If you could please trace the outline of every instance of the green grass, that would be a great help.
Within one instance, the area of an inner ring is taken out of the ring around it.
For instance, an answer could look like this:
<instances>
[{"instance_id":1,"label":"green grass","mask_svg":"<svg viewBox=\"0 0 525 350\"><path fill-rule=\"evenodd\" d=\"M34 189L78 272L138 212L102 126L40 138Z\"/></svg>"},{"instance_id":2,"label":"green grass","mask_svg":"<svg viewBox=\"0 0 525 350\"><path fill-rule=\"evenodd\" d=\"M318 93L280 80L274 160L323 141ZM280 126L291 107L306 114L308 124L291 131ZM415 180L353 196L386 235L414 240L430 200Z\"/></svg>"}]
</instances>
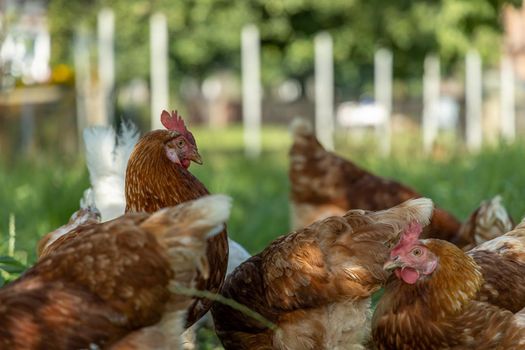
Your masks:
<instances>
[{"instance_id":1,"label":"green grass","mask_svg":"<svg viewBox=\"0 0 525 350\"><path fill-rule=\"evenodd\" d=\"M339 139L337 149L339 153L353 160L378 174L403 181L463 219L484 199L500 193L503 197L504 202L514 219L519 220L525 214L525 179L522 159L525 153L524 144L504 145L485 149L478 154L470 155L460 149L445 146L439 158L421 155L418 139L400 136L394 143L393 156L386 158L379 156L373 143L366 140L359 142ZM247 159L242 149L242 130L237 127L224 130L197 129L195 133L204 161L204 166L193 165L191 170L214 193L227 193L235 199L229 227L230 235L253 253L258 252L277 236L289 231L288 202L289 185L287 176L289 139L287 129L275 127L265 128L263 136L263 153L259 159ZM12 164L0 163L0 255L3 251L7 240L9 215L13 214L16 221L16 250L27 251L29 262L34 261L36 242L41 236L66 222L71 214L76 210L84 189L89 186L87 171L82 155L75 159L63 159L56 156L41 156L31 159L20 159Z\"/></svg>"},{"instance_id":2,"label":"green grass","mask_svg":"<svg viewBox=\"0 0 525 350\"><path fill-rule=\"evenodd\" d=\"M394 139L393 156L386 158L379 156L373 141L366 137L361 141L343 136L338 137L337 148L338 152L380 175L396 179L408 184L425 195L434 199L437 204L464 219L484 199L501 194L505 205L515 220L521 220L525 212L525 168L524 163L525 145L521 143L488 147L477 154L469 154L447 137L441 139L438 152L432 157L427 157L422 154L419 140L409 135L397 135ZM230 236L242 244L252 253L257 253L276 237L289 231L288 204L289 185L287 176L289 136L285 128L273 127L265 128L263 136L263 153L259 159L246 159L242 149L242 134L239 126L230 129L218 130L198 129L194 131L204 162L203 166L192 165L191 170L213 193L226 193L233 197L234 203L232 214L228 227ZM87 170L82 156L72 160L53 156L40 155L32 159L20 159L10 164L0 161L0 255L6 255L10 214L14 215L16 222L16 246L17 256L27 255L28 264L34 262L36 243L41 236L66 222L71 214L78 209L79 200L88 184ZM213 349L217 341L212 332L200 332L199 337L204 345L201 349Z\"/></svg>"}]
</instances>

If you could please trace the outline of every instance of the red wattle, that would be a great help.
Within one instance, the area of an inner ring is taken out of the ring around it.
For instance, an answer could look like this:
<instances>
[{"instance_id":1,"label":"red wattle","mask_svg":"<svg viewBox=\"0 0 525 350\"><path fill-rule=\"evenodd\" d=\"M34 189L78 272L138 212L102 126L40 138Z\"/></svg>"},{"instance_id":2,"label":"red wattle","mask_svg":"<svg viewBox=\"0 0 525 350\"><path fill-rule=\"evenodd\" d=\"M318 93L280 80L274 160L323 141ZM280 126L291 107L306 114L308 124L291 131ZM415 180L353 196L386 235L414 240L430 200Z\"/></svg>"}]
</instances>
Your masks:
<instances>
[{"instance_id":1,"label":"red wattle","mask_svg":"<svg viewBox=\"0 0 525 350\"><path fill-rule=\"evenodd\" d=\"M407 267L405 267L400 270L396 270L396 276L398 271L403 281L409 284L415 284L419 278L419 272L414 269Z\"/></svg>"}]
</instances>

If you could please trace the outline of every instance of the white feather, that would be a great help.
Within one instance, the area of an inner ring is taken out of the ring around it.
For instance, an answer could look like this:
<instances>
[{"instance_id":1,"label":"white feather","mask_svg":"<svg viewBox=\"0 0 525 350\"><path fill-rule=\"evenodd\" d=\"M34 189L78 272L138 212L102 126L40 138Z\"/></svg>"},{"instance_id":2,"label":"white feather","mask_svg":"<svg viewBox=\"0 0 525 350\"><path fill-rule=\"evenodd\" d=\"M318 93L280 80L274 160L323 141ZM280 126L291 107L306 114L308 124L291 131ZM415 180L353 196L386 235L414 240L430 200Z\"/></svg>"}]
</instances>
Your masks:
<instances>
[{"instance_id":1,"label":"white feather","mask_svg":"<svg viewBox=\"0 0 525 350\"><path fill-rule=\"evenodd\" d=\"M84 139L87 165L90 176L91 187L94 201L101 214L102 221L107 221L116 218L124 213L126 204L125 199L125 175L127 163L134 146L138 140L139 135L135 126L131 123L122 122L121 131L117 140L117 135L112 127L92 127L84 130Z\"/></svg>"},{"instance_id":2,"label":"white feather","mask_svg":"<svg viewBox=\"0 0 525 350\"><path fill-rule=\"evenodd\" d=\"M139 138L139 134L137 129L135 125L131 122L122 121L121 125L121 129L117 139L117 144L115 150L115 167L119 169L119 173L125 175L126 170L128 161L131 154Z\"/></svg>"},{"instance_id":3,"label":"white feather","mask_svg":"<svg viewBox=\"0 0 525 350\"><path fill-rule=\"evenodd\" d=\"M229 238L228 240L229 246L229 253L227 271L227 275L231 273L235 268L251 257L251 256L240 244Z\"/></svg>"},{"instance_id":4,"label":"white feather","mask_svg":"<svg viewBox=\"0 0 525 350\"><path fill-rule=\"evenodd\" d=\"M90 188L89 188L84 191L83 198L81 198L80 203L80 208L82 209L86 209L92 207L92 208L96 208L96 204L94 200L94 194L92 189Z\"/></svg>"}]
</instances>

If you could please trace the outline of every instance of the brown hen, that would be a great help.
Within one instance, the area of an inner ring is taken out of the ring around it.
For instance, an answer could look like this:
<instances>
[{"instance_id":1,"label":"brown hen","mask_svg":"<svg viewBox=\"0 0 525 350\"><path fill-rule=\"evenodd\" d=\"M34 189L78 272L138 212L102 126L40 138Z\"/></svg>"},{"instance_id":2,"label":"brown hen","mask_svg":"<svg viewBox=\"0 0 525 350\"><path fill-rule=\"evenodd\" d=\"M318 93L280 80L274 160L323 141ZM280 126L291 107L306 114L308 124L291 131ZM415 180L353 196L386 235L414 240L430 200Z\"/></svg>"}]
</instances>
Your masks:
<instances>
[{"instance_id":1,"label":"brown hen","mask_svg":"<svg viewBox=\"0 0 525 350\"><path fill-rule=\"evenodd\" d=\"M385 288L385 292L375 311L372 324L374 345L379 349L430 349L525 349L525 323L521 314L513 315L523 308L525 267L523 257L523 232L518 232L524 228L520 228L512 232L488 242L467 254L452 244L445 241L433 239L419 240L421 229L405 234L398 245L392 250L390 259L385 265L386 270L394 270L395 275L391 276Z\"/></svg>"},{"instance_id":2,"label":"brown hen","mask_svg":"<svg viewBox=\"0 0 525 350\"><path fill-rule=\"evenodd\" d=\"M186 203L174 208L167 208L153 214L141 213L128 214L106 223L80 226L71 232L82 239L72 239L70 234L61 236L53 244L53 249L21 277L0 291L0 349L81 349L104 348L111 345L136 329L153 325L162 328L164 336L178 339L183 329L185 311L191 304L191 298L177 294L177 286L193 288L198 269L204 277L209 274L209 265L205 255L207 238L220 232L229 215L230 201L227 196L208 196L199 200ZM133 344L145 349L150 346L148 337L133 333ZM175 339L165 339L172 345ZM157 338L156 343L164 341Z\"/></svg>"},{"instance_id":3,"label":"brown hen","mask_svg":"<svg viewBox=\"0 0 525 350\"><path fill-rule=\"evenodd\" d=\"M349 209L382 210L396 205L411 198L422 197L416 191L398 182L377 176L359 167L353 163L331 152L326 151L316 138L311 125L303 119L296 119L292 124L293 136L294 140L290 152L290 164L289 175L291 186L291 204L292 228L296 229L307 225L317 220L334 215L341 215ZM425 232L425 236L453 240L459 231L461 224L453 215L436 207L430 224Z\"/></svg>"},{"instance_id":4,"label":"brown hen","mask_svg":"<svg viewBox=\"0 0 525 350\"><path fill-rule=\"evenodd\" d=\"M172 206L210 194L205 186L187 170L191 160L201 163L201 159L193 135L186 128L181 118L173 111L171 115L163 110L161 117L163 124L168 130L154 130L142 136L134 148L127 165L125 184L126 206L126 212L152 212L162 208ZM228 241L226 229L220 234L209 239L207 247L207 257L211 267L209 279L199 278L196 288L218 294L224 280L228 261ZM186 327L190 326L207 312L212 304L211 300L196 298L189 312Z\"/></svg>"},{"instance_id":5,"label":"brown hen","mask_svg":"<svg viewBox=\"0 0 525 350\"><path fill-rule=\"evenodd\" d=\"M276 325L276 330L269 329L254 319L225 305L216 304L211 308L217 333L225 349L346 349L363 344L369 336L370 296L381 287L388 275L381 269L388 256L388 245L414 221L425 225L429 221L433 206L430 199L421 198L406 202L394 208L378 212L353 210L340 217L331 217L279 238L263 251L242 264L227 277L222 293L226 297L231 298L257 312Z\"/></svg>"}]
</instances>

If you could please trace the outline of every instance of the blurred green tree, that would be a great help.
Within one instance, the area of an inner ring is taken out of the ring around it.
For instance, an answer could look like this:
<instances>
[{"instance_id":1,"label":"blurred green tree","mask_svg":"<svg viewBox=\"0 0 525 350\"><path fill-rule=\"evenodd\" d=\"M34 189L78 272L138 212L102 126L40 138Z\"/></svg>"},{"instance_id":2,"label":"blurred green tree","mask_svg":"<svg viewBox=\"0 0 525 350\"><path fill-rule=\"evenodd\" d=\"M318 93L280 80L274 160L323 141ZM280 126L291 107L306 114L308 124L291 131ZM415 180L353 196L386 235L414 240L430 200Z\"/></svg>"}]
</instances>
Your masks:
<instances>
[{"instance_id":1,"label":"blurred green tree","mask_svg":"<svg viewBox=\"0 0 525 350\"><path fill-rule=\"evenodd\" d=\"M453 68L469 48L477 48L487 63L495 63L499 55L501 31L501 8L506 3L517 5L521 0L429 0L421 1L399 0L179 0L49 0L49 15L53 40L53 62L58 63L72 61L72 38L76 26L85 22L95 34L96 14L101 7L112 7L116 15L117 78L119 83L138 76L147 77L149 70L149 17L153 12L162 11L168 18L170 38L170 74L176 81L184 75L202 77L221 67L240 69L240 33L242 26L254 22L261 29L263 78L265 83L278 81L287 75L303 79L313 72L313 35L322 30L329 31L333 36L336 67L336 83L351 86L358 86L372 78L374 51L379 47L391 48L394 53L395 73L397 77L420 76L422 69L422 60L427 53L436 52L442 55L444 70Z\"/></svg>"}]
</instances>

